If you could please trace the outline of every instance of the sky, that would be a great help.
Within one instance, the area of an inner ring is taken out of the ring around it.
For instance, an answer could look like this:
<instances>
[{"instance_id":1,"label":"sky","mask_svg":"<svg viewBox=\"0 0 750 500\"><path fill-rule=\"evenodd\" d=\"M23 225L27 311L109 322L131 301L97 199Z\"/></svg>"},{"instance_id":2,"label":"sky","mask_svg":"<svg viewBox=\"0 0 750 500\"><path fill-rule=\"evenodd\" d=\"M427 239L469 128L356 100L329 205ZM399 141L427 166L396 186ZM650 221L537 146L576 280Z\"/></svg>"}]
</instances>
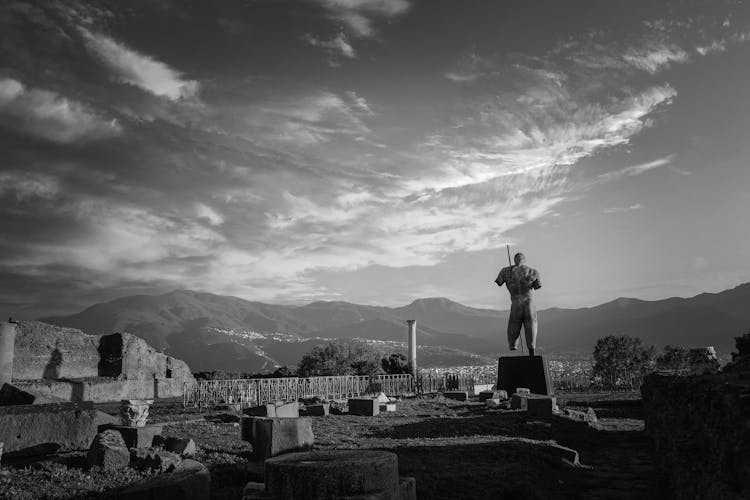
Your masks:
<instances>
[{"instance_id":1,"label":"sky","mask_svg":"<svg viewBox=\"0 0 750 500\"><path fill-rule=\"evenodd\" d=\"M250 0L6 1L0 3L0 311L23 319L76 312L92 304L127 295L192 289L287 305L327 299L396 307L424 297L443 296L471 306L507 309L509 297L492 282L507 260L506 243L539 271L543 286L535 296L540 307L585 307L623 296L653 299L720 291L750 280L750 126L750 7L743 1L591 0Z\"/></svg>"}]
</instances>

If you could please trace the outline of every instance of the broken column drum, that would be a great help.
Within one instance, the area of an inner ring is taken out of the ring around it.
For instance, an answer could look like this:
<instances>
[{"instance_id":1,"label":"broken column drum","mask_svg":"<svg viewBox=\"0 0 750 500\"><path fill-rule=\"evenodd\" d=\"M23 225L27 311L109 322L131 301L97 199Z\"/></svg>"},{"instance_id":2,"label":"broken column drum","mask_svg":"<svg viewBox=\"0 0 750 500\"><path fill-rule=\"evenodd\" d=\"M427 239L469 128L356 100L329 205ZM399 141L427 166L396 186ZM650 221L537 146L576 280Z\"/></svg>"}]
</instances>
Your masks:
<instances>
[{"instance_id":1,"label":"broken column drum","mask_svg":"<svg viewBox=\"0 0 750 500\"><path fill-rule=\"evenodd\" d=\"M12 379L14 356L14 348L16 332L16 323L5 322L0 324L0 388L5 383L11 383Z\"/></svg>"},{"instance_id":2,"label":"broken column drum","mask_svg":"<svg viewBox=\"0 0 750 500\"><path fill-rule=\"evenodd\" d=\"M409 373L414 376L418 375L417 374L416 343L416 320L407 320L408 328L408 365Z\"/></svg>"}]
</instances>

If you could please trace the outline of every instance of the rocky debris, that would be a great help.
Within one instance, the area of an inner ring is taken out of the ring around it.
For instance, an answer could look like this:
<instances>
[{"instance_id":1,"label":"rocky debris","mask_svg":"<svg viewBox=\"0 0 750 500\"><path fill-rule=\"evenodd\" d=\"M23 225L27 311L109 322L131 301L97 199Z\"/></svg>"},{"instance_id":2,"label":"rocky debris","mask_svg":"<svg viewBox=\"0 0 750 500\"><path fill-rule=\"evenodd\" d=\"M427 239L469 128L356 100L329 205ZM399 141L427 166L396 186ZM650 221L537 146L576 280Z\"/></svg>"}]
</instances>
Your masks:
<instances>
[{"instance_id":1,"label":"rocky debris","mask_svg":"<svg viewBox=\"0 0 750 500\"><path fill-rule=\"evenodd\" d=\"M86 460L88 467L99 466L107 470L117 470L128 466L130 462L130 453L120 433L114 430L106 430L97 435L92 442L88 452Z\"/></svg>"},{"instance_id":2,"label":"rocky debris","mask_svg":"<svg viewBox=\"0 0 750 500\"><path fill-rule=\"evenodd\" d=\"M350 415L369 416L375 416L379 414L379 403L377 399L373 398L350 398L348 401L348 410Z\"/></svg>"},{"instance_id":3,"label":"rocky debris","mask_svg":"<svg viewBox=\"0 0 750 500\"><path fill-rule=\"evenodd\" d=\"M180 455L158 447L152 447L148 448L130 448L130 463L133 468L140 470L154 471L163 473L173 471L182 461Z\"/></svg>"},{"instance_id":4,"label":"rocky debris","mask_svg":"<svg viewBox=\"0 0 750 500\"><path fill-rule=\"evenodd\" d=\"M569 408L565 408L562 412L562 416L563 416L572 420L586 422L590 424L594 424L598 422L598 418L593 408L589 407L586 411L577 410Z\"/></svg>"},{"instance_id":5,"label":"rocky debris","mask_svg":"<svg viewBox=\"0 0 750 500\"><path fill-rule=\"evenodd\" d=\"M134 399L123 400L121 404L121 412L123 424L127 426L136 427L144 427L148 419L149 409L155 400L151 399L142 399L138 400Z\"/></svg>"},{"instance_id":6,"label":"rocky debris","mask_svg":"<svg viewBox=\"0 0 750 500\"><path fill-rule=\"evenodd\" d=\"M211 415L206 417L206 420L217 423L240 423L242 416L234 413L220 413L222 414Z\"/></svg>"},{"instance_id":7,"label":"rocky debris","mask_svg":"<svg viewBox=\"0 0 750 500\"><path fill-rule=\"evenodd\" d=\"M390 403L390 398L383 392L380 392L376 397L376 398L380 404Z\"/></svg>"},{"instance_id":8,"label":"rocky debris","mask_svg":"<svg viewBox=\"0 0 750 500\"><path fill-rule=\"evenodd\" d=\"M360 450L331 450L302 453L296 453L267 460L265 466L265 485L261 488L260 482L248 484L243 492L243 500L265 499L286 500L319 500L331 498L361 498L389 500L416 500L416 483L413 478L398 478L398 458L394 453L382 451Z\"/></svg>"},{"instance_id":9,"label":"rocky debris","mask_svg":"<svg viewBox=\"0 0 750 500\"><path fill-rule=\"evenodd\" d=\"M98 432L97 425L98 413L91 402L81 403L59 403L53 404L8 406L0 407L0 442L4 442L5 454L32 455L57 451L87 450Z\"/></svg>"},{"instance_id":10,"label":"rocky debris","mask_svg":"<svg viewBox=\"0 0 750 500\"><path fill-rule=\"evenodd\" d=\"M664 475L666 486L675 498L714 498L729 499L750 498L750 460L747 455L750 448L750 378L733 372L722 375L688 376L669 376L654 374L647 376L641 388L645 418L645 431L653 443L655 460Z\"/></svg>"},{"instance_id":11,"label":"rocky debris","mask_svg":"<svg viewBox=\"0 0 750 500\"><path fill-rule=\"evenodd\" d=\"M171 472L152 476L114 491L110 497L121 500L208 500L210 496L210 473L204 465L194 460L185 459Z\"/></svg>"},{"instance_id":12,"label":"rocky debris","mask_svg":"<svg viewBox=\"0 0 750 500\"><path fill-rule=\"evenodd\" d=\"M188 438L167 437L155 436L153 442L153 446L157 447L161 447L170 452L175 453L184 457L187 456L194 456L196 452L196 444L192 439Z\"/></svg>"},{"instance_id":13,"label":"rocky debris","mask_svg":"<svg viewBox=\"0 0 750 500\"><path fill-rule=\"evenodd\" d=\"M0 462L2 461L2 457L4 448L4 446L3 442L0 442Z\"/></svg>"},{"instance_id":14,"label":"rocky debris","mask_svg":"<svg viewBox=\"0 0 750 500\"><path fill-rule=\"evenodd\" d=\"M306 417L296 418L244 417L240 425L241 429L241 439L250 442L253 447L253 454L256 459L265 459L285 453L312 449L314 442L311 419Z\"/></svg>"},{"instance_id":15,"label":"rocky debris","mask_svg":"<svg viewBox=\"0 0 750 500\"><path fill-rule=\"evenodd\" d=\"M487 391L482 391L478 394L478 398L480 402L485 401L491 399L504 400L508 399L507 391L503 390L489 390Z\"/></svg>"}]
</instances>

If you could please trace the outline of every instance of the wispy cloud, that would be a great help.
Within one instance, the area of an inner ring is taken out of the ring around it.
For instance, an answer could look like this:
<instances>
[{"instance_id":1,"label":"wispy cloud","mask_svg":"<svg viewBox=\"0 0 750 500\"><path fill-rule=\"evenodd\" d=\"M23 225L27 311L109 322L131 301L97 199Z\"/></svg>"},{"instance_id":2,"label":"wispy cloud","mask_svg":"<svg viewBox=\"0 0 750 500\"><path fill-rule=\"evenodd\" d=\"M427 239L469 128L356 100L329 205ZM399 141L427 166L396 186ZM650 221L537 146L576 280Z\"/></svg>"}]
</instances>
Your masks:
<instances>
[{"instance_id":1,"label":"wispy cloud","mask_svg":"<svg viewBox=\"0 0 750 500\"><path fill-rule=\"evenodd\" d=\"M670 155L648 162L631 166L618 170L602 174L596 179L600 182L609 182L626 177L636 176L657 168L670 165L675 155Z\"/></svg>"},{"instance_id":2,"label":"wispy cloud","mask_svg":"<svg viewBox=\"0 0 750 500\"><path fill-rule=\"evenodd\" d=\"M611 207L603 209L603 213L607 214L624 213L630 212L643 209L645 207L641 204L634 204L624 207Z\"/></svg>"},{"instance_id":3,"label":"wispy cloud","mask_svg":"<svg viewBox=\"0 0 750 500\"><path fill-rule=\"evenodd\" d=\"M303 37L304 41L313 46L324 48L333 56L339 56L350 59L355 59L357 55L355 50L350 43L347 37L344 33L339 33L335 38L328 40L322 40L308 34Z\"/></svg>"},{"instance_id":4,"label":"wispy cloud","mask_svg":"<svg viewBox=\"0 0 750 500\"><path fill-rule=\"evenodd\" d=\"M344 23L352 35L361 38L370 37L375 35L374 20L380 18L385 19L394 18L407 12L411 6L409 0L313 0L327 10L331 17Z\"/></svg>"},{"instance_id":5,"label":"wispy cloud","mask_svg":"<svg viewBox=\"0 0 750 500\"><path fill-rule=\"evenodd\" d=\"M11 78L1 78L0 83L0 125L58 143L66 143L110 137L122 133L122 128L116 119L105 119L91 107L83 103L70 99L52 91L28 87L19 81Z\"/></svg>"},{"instance_id":6,"label":"wispy cloud","mask_svg":"<svg viewBox=\"0 0 750 500\"><path fill-rule=\"evenodd\" d=\"M110 69L117 81L135 86L154 95L175 101L195 97L200 89L197 81L185 79L180 72L149 56L140 53L132 49L108 36L81 28L81 32L89 50L99 57Z\"/></svg>"}]
</instances>

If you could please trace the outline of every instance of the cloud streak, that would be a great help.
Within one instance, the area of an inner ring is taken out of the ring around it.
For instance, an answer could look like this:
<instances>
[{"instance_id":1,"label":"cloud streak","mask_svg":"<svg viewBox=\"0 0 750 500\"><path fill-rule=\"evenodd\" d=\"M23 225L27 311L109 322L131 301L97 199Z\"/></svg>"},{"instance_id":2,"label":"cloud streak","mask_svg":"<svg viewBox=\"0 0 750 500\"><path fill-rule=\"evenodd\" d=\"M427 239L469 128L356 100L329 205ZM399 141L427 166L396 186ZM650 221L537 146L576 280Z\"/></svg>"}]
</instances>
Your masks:
<instances>
[{"instance_id":1,"label":"cloud streak","mask_svg":"<svg viewBox=\"0 0 750 500\"><path fill-rule=\"evenodd\" d=\"M327 11L332 18L344 23L347 28L352 35L359 38L365 38L374 36L376 31L373 25L375 20L392 18L405 14L410 8L410 2L406 0L314 0Z\"/></svg>"},{"instance_id":2,"label":"cloud streak","mask_svg":"<svg viewBox=\"0 0 750 500\"><path fill-rule=\"evenodd\" d=\"M199 91L199 85L197 81L183 78L180 72L149 56L139 53L110 37L99 33L93 33L81 27L80 31L84 38L87 48L101 60L113 73L113 77L120 82L135 86L158 97L163 97L173 101L196 97Z\"/></svg>"}]
</instances>

